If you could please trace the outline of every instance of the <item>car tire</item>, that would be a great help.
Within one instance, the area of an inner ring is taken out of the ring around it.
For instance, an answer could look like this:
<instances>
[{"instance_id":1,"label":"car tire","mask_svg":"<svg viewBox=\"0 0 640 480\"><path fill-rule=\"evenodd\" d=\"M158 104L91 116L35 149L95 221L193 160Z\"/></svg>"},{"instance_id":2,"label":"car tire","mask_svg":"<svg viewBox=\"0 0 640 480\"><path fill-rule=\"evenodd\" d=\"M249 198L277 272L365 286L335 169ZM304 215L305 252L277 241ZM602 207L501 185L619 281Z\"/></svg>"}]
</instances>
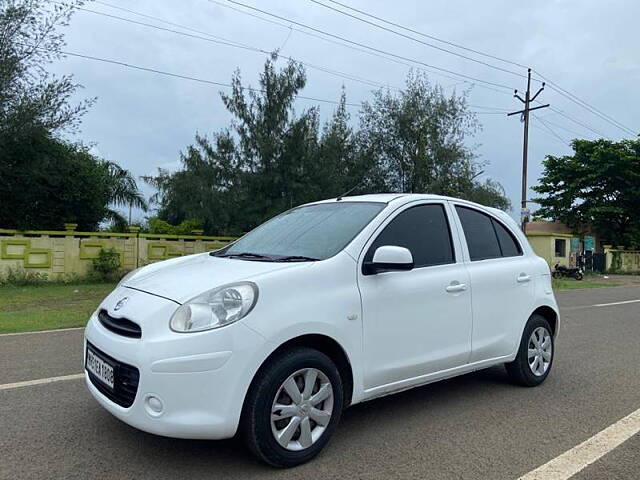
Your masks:
<instances>
[{"instance_id":1,"label":"car tire","mask_svg":"<svg viewBox=\"0 0 640 480\"><path fill-rule=\"evenodd\" d=\"M307 462L317 455L328 442L339 422L343 405L343 388L340 373L331 359L324 354L311 348L298 347L277 355L258 371L246 396L241 422L241 433L249 449L260 459L272 466L282 468L291 467ZM314 404L319 398L327 397Z\"/></svg>"},{"instance_id":2,"label":"car tire","mask_svg":"<svg viewBox=\"0 0 640 480\"><path fill-rule=\"evenodd\" d=\"M534 314L529 319L524 329L516 358L511 362L504 365L511 380L516 384L528 387L533 387L541 384L550 373L555 353L555 345L552 330L547 320L540 315Z\"/></svg>"}]
</instances>

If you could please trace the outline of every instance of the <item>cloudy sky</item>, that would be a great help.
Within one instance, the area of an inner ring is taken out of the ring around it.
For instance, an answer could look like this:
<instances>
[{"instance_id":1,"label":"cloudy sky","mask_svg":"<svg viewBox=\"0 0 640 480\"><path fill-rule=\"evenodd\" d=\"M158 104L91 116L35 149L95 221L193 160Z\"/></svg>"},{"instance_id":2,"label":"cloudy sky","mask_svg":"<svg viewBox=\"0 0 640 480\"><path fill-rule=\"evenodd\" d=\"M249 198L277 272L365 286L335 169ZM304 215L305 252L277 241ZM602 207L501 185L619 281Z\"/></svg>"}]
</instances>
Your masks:
<instances>
[{"instance_id":1,"label":"cloudy sky","mask_svg":"<svg viewBox=\"0 0 640 480\"><path fill-rule=\"evenodd\" d=\"M518 118L494 113L521 108L520 102L512 97L511 87L524 90L526 69L404 31L424 42L513 72L506 72L406 39L330 10L309 0L238 0L287 20L280 20L225 0L111 0L87 3L84 8L202 37L223 39L267 51L279 48L281 53L319 68L307 68L308 80L303 95L336 101L344 84L348 102L359 103L371 97L372 83L401 87L410 68L423 69L449 92L471 88L469 101L484 128L468 144L475 145L481 160L488 163L484 174L501 182L514 206L511 215L519 216L522 139L522 125ZM541 2L425 0L340 0L342 3L431 36L533 68L552 82L625 126L638 130L640 115L637 86L640 82L640 56L637 38L637 20L640 16L640 2L629 0L574 0ZM180 151L192 142L195 132L210 133L228 125L229 117L218 95L224 87L160 75L70 55L51 67L56 74L70 73L84 87L80 95L99 99L84 119L81 132L73 138L91 144L101 156L118 162L138 176L154 173L158 167L176 169ZM85 11L78 11L67 30L67 51L215 82L228 83L234 70L239 68L245 81L254 86L265 59L265 54L143 26ZM543 156L570 153L567 142L572 138L595 138L597 133L618 140L632 135L582 108L548 86L538 99L554 107L538 111L530 129L530 186L540 175ZM319 37L304 34L305 28L290 22L294 21L416 62L387 60ZM502 86L493 86L424 66L426 64ZM116 6L172 22L174 26L112 7ZM318 104L325 119L335 108L331 103ZM296 108L301 110L317 103L299 98ZM357 121L358 107L350 107L353 122ZM326 4L347 10L327 0L319 0ZM322 70L347 74L348 79Z\"/></svg>"}]
</instances>

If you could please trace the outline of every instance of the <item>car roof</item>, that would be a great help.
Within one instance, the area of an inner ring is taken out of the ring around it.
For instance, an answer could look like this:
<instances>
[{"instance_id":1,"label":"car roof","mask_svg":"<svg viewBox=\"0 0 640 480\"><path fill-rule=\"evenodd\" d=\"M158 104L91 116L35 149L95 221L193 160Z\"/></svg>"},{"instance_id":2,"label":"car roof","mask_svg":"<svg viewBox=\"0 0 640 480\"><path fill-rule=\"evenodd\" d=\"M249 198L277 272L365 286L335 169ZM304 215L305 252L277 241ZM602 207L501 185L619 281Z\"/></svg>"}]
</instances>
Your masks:
<instances>
[{"instance_id":1,"label":"car roof","mask_svg":"<svg viewBox=\"0 0 640 480\"><path fill-rule=\"evenodd\" d=\"M453 201L469 205L491 213L505 220L509 221L511 217L505 212L499 209L479 204L471 201L453 197L431 194L395 193L380 193L376 194L371 194L352 196L345 196L338 200L338 197L310 203L308 205L337 202L335 201L354 202L377 202L389 204L393 203L398 205L420 200L440 200Z\"/></svg>"},{"instance_id":2,"label":"car roof","mask_svg":"<svg viewBox=\"0 0 640 480\"><path fill-rule=\"evenodd\" d=\"M338 201L363 202L376 202L389 203L401 199L405 199L406 201L410 201L420 199L449 199L449 197L429 194L418 194L396 193L378 193L376 194L354 195L345 196L338 200L339 197L313 202L310 204L319 203L328 203Z\"/></svg>"},{"instance_id":3,"label":"car roof","mask_svg":"<svg viewBox=\"0 0 640 480\"><path fill-rule=\"evenodd\" d=\"M312 202L309 204L324 203L329 203L338 201L361 202L379 202L388 204L392 202L396 203L406 203L418 200L446 200L459 201L475 205L484 208L488 208L462 199L451 197L432 194L395 193L379 193L377 194L371 194L352 196L345 196L338 200L339 197L324 200L316 202Z\"/></svg>"}]
</instances>

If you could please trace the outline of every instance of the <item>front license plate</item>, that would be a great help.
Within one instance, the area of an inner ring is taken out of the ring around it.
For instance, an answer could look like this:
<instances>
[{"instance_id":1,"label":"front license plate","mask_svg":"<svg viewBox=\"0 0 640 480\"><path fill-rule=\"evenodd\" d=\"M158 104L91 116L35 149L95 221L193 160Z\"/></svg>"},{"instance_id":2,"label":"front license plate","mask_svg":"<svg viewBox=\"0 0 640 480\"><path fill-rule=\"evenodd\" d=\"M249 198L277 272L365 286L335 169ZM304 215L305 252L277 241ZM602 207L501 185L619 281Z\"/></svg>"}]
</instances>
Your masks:
<instances>
[{"instance_id":1,"label":"front license plate","mask_svg":"<svg viewBox=\"0 0 640 480\"><path fill-rule=\"evenodd\" d=\"M103 383L112 389L114 388L114 370L113 366L93 352L91 348L87 346L86 359L86 369L96 377Z\"/></svg>"}]
</instances>

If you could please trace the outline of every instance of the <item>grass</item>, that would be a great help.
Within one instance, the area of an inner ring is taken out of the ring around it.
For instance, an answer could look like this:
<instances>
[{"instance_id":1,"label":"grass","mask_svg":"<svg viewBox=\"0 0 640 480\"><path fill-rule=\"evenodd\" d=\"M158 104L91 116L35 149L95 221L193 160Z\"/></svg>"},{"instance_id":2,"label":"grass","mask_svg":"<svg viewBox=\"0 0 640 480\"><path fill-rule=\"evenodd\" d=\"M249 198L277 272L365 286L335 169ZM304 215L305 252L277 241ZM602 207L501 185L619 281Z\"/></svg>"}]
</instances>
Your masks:
<instances>
[{"instance_id":1,"label":"grass","mask_svg":"<svg viewBox=\"0 0 640 480\"><path fill-rule=\"evenodd\" d=\"M6 285L0 286L0 333L14 333L85 326L90 315L105 296L115 287L115 283L92 283L72 284L51 283L31 286L16 286ZM622 283L611 281L602 281L602 277L588 275L581 281L565 278L553 279L553 289L558 290L584 289L621 286Z\"/></svg>"},{"instance_id":2,"label":"grass","mask_svg":"<svg viewBox=\"0 0 640 480\"><path fill-rule=\"evenodd\" d=\"M554 290L562 290L585 289L609 287L616 287L622 285L621 283L613 282L608 282L598 281L598 277L591 278L591 277L587 275L580 281L568 278L552 279L553 287Z\"/></svg>"},{"instance_id":3,"label":"grass","mask_svg":"<svg viewBox=\"0 0 640 480\"><path fill-rule=\"evenodd\" d=\"M13 333L84 326L90 315L105 296L115 287L115 283L64 284L56 283L31 286L12 286L8 285L0 286L0 333Z\"/></svg>"}]
</instances>

